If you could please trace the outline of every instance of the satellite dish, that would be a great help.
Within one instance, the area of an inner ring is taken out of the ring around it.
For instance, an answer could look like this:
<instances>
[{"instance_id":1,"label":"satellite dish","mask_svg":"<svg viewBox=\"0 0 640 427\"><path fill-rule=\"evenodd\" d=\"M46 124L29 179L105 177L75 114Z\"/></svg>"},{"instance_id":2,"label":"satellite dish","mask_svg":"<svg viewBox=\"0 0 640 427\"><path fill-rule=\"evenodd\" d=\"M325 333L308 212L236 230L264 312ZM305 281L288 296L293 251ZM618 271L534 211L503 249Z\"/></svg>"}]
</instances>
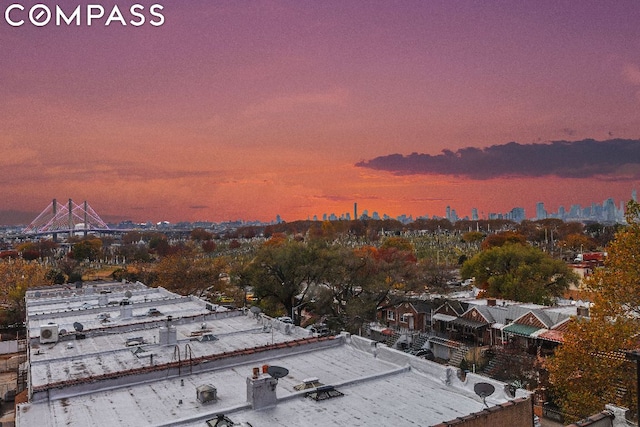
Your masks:
<instances>
[{"instance_id":1,"label":"satellite dish","mask_svg":"<svg viewBox=\"0 0 640 427\"><path fill-rule=\"evenodd\" d=\"M474 392L479 396L482 398L485 398L492 395L495 391L495 387L491 384L483 382L479 382L481 383L476 383L474 387Z\"/></svg>"},{"instance_id":2,"label":"satellite dish","mask_svg":"<svg viewBox=\"0 0 640 427\"><path fill-rule=\"evenodd\" d=\"M84 326L79 322L74 322L73 325L74 329L78 332L82 332L84 328Z\"/></svg>"},{"instance_id":3,"label":"satellite dish","mask_svg":"<svg viewBox=\"0 0 640 427\"><path fill-rule=\"evenodd\" d=\"M60 329L59 333L61 334L59 335L63 335L67 334L67 330L63 328L64 329Z\"/></svg>"},{"instance_id":4,"label":"satellite dish","mask_svg":"<svg viewBox=\"0 0 640 427\"><path fill-rule=\"evenodd\" d=\"M250 309L250 311L254 314L258 314L262 311L260 307L256 306L252 306Z\"/></svg>"},{"instance_id":5,"label":"satellite dish","mask_svg":"<svg viewBox=\"0 0 640 427\"><path fill-rule=\"evenodd\" d=\"M132 292L128 290L128 291L125 292L125 297L130 298L132 297Z\"/></svg>"},{"instance_id":6,"label":"satellite dish","mask_svg":"<svg viewBox=\"0 0 640 427\"><path fill-rule=\"evenodd\" d=\"M476 383L474 386L474 391L477 395L483 399L483 403L488 407L486 403L486 399L487 397L492 395L495 391L495 387L491 384L483 382L479 382L481 383Z\"/></svg>"},{"instance_id":7,"label":"satellite dish","mask_svg":"<svg viewBox=\"0 0 640 427\"><path fill-rule=\"evenodd\" d=\"M276 379L282 378L287 376L289 374L289 370L286 368L278 366L269 366L267 369L267 373L272 377Z\"/></svg>"},{"instance_id":8,"label":"satellite dish","mask_svg":"<svg viewBox=\"0 0 640 427\"><path fill-rule=\"evenodd\" d=\"M40 291L36 291L34 295L36 298L40 298L42 294L41 293Z\"/></svg>"}]
</instances>

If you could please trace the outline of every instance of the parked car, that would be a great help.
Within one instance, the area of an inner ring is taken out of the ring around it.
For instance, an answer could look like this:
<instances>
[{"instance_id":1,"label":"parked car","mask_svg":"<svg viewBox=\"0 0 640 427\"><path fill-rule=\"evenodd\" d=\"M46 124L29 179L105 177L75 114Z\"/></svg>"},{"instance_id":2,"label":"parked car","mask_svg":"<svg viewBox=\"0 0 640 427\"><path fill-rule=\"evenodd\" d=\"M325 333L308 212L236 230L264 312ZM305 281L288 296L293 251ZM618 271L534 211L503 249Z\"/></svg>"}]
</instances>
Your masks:
<instances>
[{"instance_id":1,"label":"parked car","mask_svg":"<svg viewBox=\"0 0 640 427\"><path fill-rule=\"evenodd\" d=\"M276 319L282 322L285 323L293 324L293 321L291 317L287 316L281 316L283 317L279 317Z\"/></svg>"}]
</instances>

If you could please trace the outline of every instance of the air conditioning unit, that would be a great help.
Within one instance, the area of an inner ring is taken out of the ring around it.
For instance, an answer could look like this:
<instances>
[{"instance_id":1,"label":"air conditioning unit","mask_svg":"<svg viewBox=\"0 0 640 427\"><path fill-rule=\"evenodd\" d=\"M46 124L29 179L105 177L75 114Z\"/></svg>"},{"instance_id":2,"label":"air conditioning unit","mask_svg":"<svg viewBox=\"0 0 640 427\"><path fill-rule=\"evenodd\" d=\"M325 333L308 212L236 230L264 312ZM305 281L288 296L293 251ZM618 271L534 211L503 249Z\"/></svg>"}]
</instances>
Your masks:
<instances>
[{"instance_id":1,"label":"air conditioning unit","mask_svg":"<svg viewBox=\"0 0 640 427\"><path fill-rule=\"evenodd\" d=\"M40 325L40 344L55 343L58 341L59 333L59 328L57 324L49 324L45 325Z\"/></svg>"},{"instance_id":2,"label":"air conditioning unit","mask_svg":"<svg viewBox=\"0 0 640 427\"><path fill-rule=\"evenodd\" d=\"M202 385L197 387L196 386L197 400L201 403L206 403L217 400L217 390L214 386L210 385Z\"/></svg>"}]
</instances>

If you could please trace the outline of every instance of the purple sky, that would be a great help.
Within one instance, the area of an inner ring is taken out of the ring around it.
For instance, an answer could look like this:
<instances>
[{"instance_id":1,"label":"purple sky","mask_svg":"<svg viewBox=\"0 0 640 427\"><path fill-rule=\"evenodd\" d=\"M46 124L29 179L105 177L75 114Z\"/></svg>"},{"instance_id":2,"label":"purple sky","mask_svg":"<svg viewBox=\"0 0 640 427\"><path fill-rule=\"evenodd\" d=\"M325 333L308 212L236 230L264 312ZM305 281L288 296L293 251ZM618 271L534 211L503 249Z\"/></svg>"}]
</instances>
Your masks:
<instances>
[{"instance_id":1,"label":"purple sky","mask_svg":"<svg viewBox=\"0 0 640 427\"><path fill-rule=\"evenodd\" d=\"M161 26L122 27L117 21L106 28L104 18L87 27L84 12L81 26L10 27L3 17L9 2L1 2L0 37L0 218L30 222L52 199L86 201L104 218L161 221L251 219L271 220L278 214L288 220L352 211L353 201L362 209L390 214L443 215L448 204L467 216L473 206L484 212L503 212L520 205L533 217L535 201L544 201L551 210L561 204L627 200L640 181L639 156L628 155L640 144L640 4L636 1L537 1L533 2L405 1L159 1L166 22ZM499 161L487 156L444 168L424 167L424 160L442 160L444 151L468 153L500 153ZM422 159L419 171L384 162L389 159ZM509 171L509 147L521 149L515 156L527 173ZM128 21L131 2L100 2L108 12L118 3ZM585 140L599 141L597 155L584 155ZM10 14L27 20L31 2L22 2L27 11ZM572 175L564 172L564 164L582 171ZM562 140L570 148L555 152Z\"/></svg>"}]
</instances>

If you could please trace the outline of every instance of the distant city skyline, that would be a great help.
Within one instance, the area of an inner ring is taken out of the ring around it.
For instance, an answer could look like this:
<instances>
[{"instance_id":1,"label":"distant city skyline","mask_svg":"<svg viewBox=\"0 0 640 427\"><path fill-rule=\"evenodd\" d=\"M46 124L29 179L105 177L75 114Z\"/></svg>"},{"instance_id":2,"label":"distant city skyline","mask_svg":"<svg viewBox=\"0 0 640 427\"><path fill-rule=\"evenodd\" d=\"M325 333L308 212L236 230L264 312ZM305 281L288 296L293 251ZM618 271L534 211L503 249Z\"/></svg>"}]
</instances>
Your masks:
<instances>
[{"instance_id":1,"label":"distant city skyline","mask_svg":"<svg viewBox=\"0 0 640 427\"><path fill-rule=\"evenodd\" d=\"M381 215L444 216L448 205L463 217L476 208L480 216L522 207L530 218L540 200L552 212L563 206L627 200L631 189L640 187L640 29L638 1L525 2L425 1L403 0L388 2L326 0L318 3L289 0L234 2L199 0L184 2L157 0L164 5L162 26L105 25L106 16L89 25L0 25L0 152L0 222L27 222L54 198L87 201L109 221L225 221L237 219L272 221L278 214L285 222L352 210L352 203ZM27 16L29 11L11 10L11 20ZM56 2L41 0L53 10ZM0 5L0 16L10 6Z\"/></svg>"},{"instance_id":2,"label":"distant city skyline","mask_svg":"<svg viewBox=\"0 0 640 427\"><path fill-rule=\"evenodd\" d=\"M316 215L306 219L321 220L350 220L356 218L368 217L375 220L392 218L401 220L432 219L446 219L454 222L460 220L481 220L504 219L520 222L525 219L536 220L555 218L565 220L576 220L610 222L623 222L626 203L630 200L637 201L637 191L633 189L628 200L620 200L618 205L613 198L608 198L599 203L593 202L586 205L574 203L569 206L559 205L555 211L546 209L544 202L537 202L533 215L527 213L525 208L516 206L505 212L488 211L487 213L474 208L467 214L459 212L453 206L447 206L443 214L436 213L419 215L405 214L393 217L383 212L364 210L358 215L357 202L354 206L354 216L350 212L334 213L324 213L320 216Z\"/></svg>"},{"instance_id":3,"label":"distant city skyline","mask_svg":"<svg viewBox=\"0 0 640 427\"><path fill-rule=\"evenodd\" d=\"M404 213L394 216L378 210L361 209L357 202L352 203L352 211L332 212L310 215L304 218L284 218L278 214L274 218L261 220L254 218L229 218L222 220L203 219L192 221L181 219L170 221L166 219L151 219L117 218L105 216L105 221L114 223L130 221L136 223L155 223L168 222L172 223L189 222L218 223L239 221L249 223L257 222L266 223L272 223L289 222L301 220L332 221L368 218L375 220L388 219L394 219L404 222L411 222L420 219L446 219L454 222L460 220L481 220L504 219L519 222L523 220L536 220L554 218L571 221L624 222L624 211L626 204L629 200L637 201L637 189L631 189L629 198L617 201L612 198L608 198L600 202L592 202L587 204L573 203L569 205L560 204L553 210L542 201L537 202L534 210L528 210L522 207L516 206L502 212L490 210L486 211L473 207L466 213L457 210L454 206L447 206L442 214L437 212L420 214ZM16 213L16 218L23 217L27 219L21 221L6 221L0 212L0 226L28 225L40 215L49 209L44 209L37 213ZM61 200L56 203L62 203L66 206L66 200ZM75 200L73 204L78 204L79 200Z\"/></svg>"}]
</instances>

